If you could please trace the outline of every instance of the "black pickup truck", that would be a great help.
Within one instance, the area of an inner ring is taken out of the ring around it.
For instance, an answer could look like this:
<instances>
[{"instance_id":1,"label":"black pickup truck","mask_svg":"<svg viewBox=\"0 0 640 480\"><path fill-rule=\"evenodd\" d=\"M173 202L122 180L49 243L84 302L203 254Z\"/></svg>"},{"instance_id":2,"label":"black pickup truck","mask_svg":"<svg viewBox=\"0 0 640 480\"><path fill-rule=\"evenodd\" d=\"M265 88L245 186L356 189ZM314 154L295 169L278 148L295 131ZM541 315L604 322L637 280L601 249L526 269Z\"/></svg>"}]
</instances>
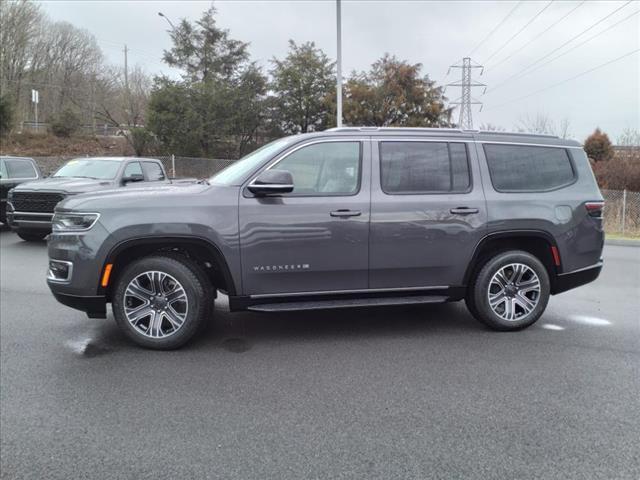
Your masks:
<instances>
[{"instance_id":1,"label":"black pickup truck","mask_svg":"<svg viewBox=\"0 0 640 480\"><path fill-rule=\"evenodd\" d=\"M32 158L9 156L0 156L0 222L6 225L6 206L8 191L22 183L40 179L42 175L36 163Z\"/></svg>"},{"instance_id":2,"label":"black pickup truck","mask_svg":"<svg viewBox=\"0 0 640 480\"><path fill-rule=\"evenodd\" d=\"M152 185L172 182L167 175L161 162L157 159L134 157L95 157L91 158L81 158L70 160L50 177L20 184L8 192L6 214L8 225L25 241L39 241L51 232L51 221L55 206L62 200L70 195L114 189L142 182L148 182Z\"/></svg>"}]
</instances>

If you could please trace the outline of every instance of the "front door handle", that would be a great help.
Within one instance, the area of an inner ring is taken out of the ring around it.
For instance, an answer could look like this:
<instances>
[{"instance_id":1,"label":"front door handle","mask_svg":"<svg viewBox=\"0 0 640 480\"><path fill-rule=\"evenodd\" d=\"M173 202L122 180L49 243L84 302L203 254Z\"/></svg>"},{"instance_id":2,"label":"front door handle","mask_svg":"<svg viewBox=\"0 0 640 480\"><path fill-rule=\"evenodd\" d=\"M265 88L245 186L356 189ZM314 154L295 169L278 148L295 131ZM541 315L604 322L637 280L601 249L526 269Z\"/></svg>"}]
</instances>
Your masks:
<instances>
[{"instance_id":1,"label":"front door handle","mask_svg":"<svg viewBox=\"0 0 640 480\"><path fill-rule=\"evenodd\" d=\"M345 209L342 209L338 210L329 212L332 217L348 217L359 216L361 215L361 211L351 210Z\"/></svg>"},{"instance_id":2,"label":"front door handle","mask_svg":"<svg viewBox=\"0 0 640 480\"><path fill-rule=\"evenodd\" d=\"M457 207L459 208L454 208L450 209L450 213L453 214L463 215L474 214L479 213L479 209L475 208L463 207Z\"/></svg>"}]
</instances>

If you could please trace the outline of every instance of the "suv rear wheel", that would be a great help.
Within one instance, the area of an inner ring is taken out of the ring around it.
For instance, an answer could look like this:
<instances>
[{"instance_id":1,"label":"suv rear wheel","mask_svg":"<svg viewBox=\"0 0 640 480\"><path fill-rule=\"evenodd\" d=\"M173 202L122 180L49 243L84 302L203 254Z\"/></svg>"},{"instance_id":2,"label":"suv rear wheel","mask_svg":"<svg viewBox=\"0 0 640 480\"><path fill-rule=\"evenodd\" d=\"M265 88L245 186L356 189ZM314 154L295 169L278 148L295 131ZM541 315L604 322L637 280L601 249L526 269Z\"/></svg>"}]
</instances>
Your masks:
<instances>
[{"instance_id":1,"label":"suv rear wheel","mask_svg":"<svg viewBox=\"0 0 640 480\"><path fill-rule=\"evenodd\" d=\"M137 344L148 348L164 350L179 348L193 337L209 315L213 301L213 288L200 267L187 257L179 255L161 255L142 258L132 263L118 276L112 296L112 304L115 320L126 335Z\"/></svg>"},{"instance_id":2,"label":"suv rear wheel","mask_svg":"<svg viewBox=\"0 0 640 480\"><path fill-rule=\"evenodd\" d=\"M494 329L505 331L523 329L536 322L545 310L550 294L550 283L548 274L546 269L539 259L527 252L521 251L507 251L499 254L491 258L479 271L468 291L466 301L468 308L475 318Z\"/></svg>"}]
</instances>

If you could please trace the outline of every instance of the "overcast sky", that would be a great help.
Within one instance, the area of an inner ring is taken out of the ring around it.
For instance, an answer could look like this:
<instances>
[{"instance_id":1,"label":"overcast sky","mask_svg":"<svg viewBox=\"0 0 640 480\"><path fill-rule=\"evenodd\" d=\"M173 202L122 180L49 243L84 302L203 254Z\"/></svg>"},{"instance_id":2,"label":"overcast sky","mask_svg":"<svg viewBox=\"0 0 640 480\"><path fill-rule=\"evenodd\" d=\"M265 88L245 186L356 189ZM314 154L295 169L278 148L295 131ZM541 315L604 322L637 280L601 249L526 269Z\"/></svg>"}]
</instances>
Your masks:
<instances>
[{"instance_id":1,"label":"overcast sky","mask_svg":"<svg viewBox=\"0 0 640 480\"><path fill-rule=\"evenodd\" d=\"M447 67L469 53L475 62L485 65L484 75L475 70L476 80L489 86L484 96L481 88L475 89L475 97L486 104L481 112L474 106L474 128L488 122L512 130L525 115L545 114L557 122L568 118L573 137L582 141L597 125L609 133L614 141L625 128L640 129L640 28L639 1L554 1L471 1L342 1L343 71L363 70L387 51L413 63L423 63L423 71L439 84L457 81L461 70L454 70L446 77ZM175 23L181 18L196 20L209 5L209 1L41 1L45 11L55 20L65 20L94 33L108 60L122 64L124 43L130 48L130 64L139 64L152 74L172 72L161 61L162 51L170 46L166 21L156 14L160 10ZM215 0L220 25L230 30L233 38L249 42L252 58L269 69L269 59L286 55L289 38L298 42L313 41L334 59L336 50L335 1L228 1ZM631 55L585 75L549 89L535 93L634 51ZM562 48L563 44L618 8L617 12ZM534 71L509 79L543 57ZM591 40L548 64L543 64L593 36ZM452 100L459 95L459 89L449 88L446 95ZM572 13L546 32L547 28L574 9ZM511 12L507 20L495 28Z\"/></svg>"}]
</instances>

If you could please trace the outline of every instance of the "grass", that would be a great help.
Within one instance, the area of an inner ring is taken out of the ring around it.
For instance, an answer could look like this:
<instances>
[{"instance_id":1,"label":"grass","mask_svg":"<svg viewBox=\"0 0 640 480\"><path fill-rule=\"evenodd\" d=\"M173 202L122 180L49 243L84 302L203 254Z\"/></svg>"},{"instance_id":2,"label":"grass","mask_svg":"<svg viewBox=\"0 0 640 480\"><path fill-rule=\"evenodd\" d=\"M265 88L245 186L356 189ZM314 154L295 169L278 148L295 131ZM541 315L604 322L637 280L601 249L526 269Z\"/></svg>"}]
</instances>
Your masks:
<instances>
[{"instance_id":1,"label":"grass","mask_svg":"<svg viewBox=\"0 0 640 480\"><path fill-rule=\"evenodd\" d=\"M606 233L605 238L608 239L613 239L630 240L639 241L640 243L640 233L635 232L631 233L625 232L624 236L622 233L617 232L615 233Z\"/></svg>"}]
</instances>

